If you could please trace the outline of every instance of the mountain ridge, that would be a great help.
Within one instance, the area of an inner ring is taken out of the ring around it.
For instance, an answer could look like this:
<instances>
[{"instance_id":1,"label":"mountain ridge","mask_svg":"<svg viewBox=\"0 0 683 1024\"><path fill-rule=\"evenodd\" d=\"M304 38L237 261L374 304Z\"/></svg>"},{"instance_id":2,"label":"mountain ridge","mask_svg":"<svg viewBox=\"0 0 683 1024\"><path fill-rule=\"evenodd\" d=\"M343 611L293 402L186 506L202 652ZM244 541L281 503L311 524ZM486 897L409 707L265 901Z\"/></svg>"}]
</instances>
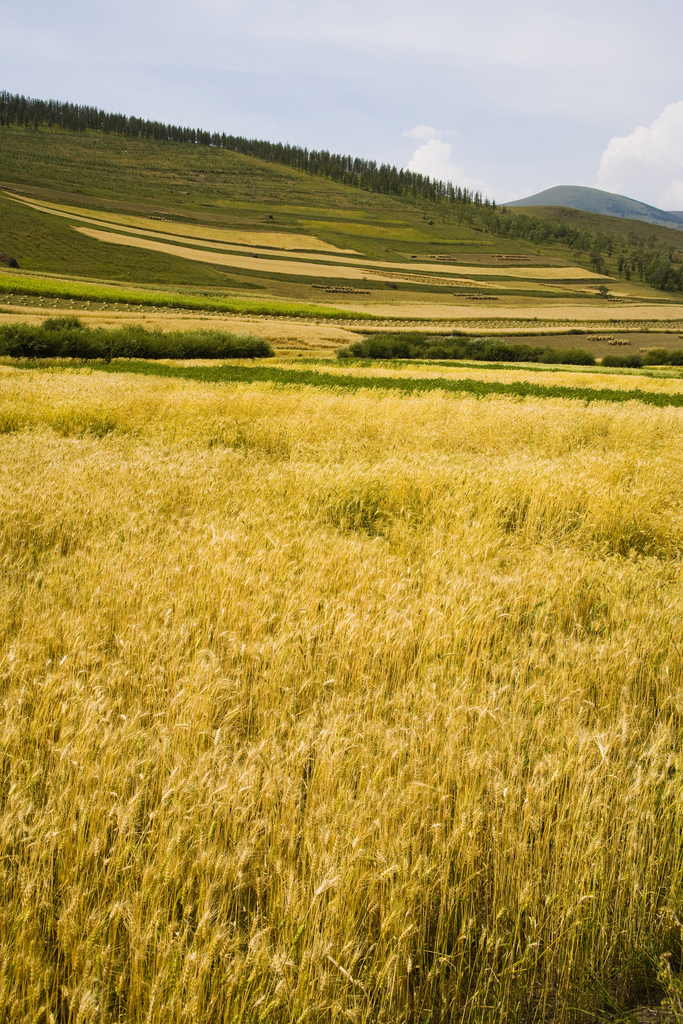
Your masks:
<instances>
[{"instance_id":1,"label":"mountain ridge","mask_svg":"<svg viewBox=\"0 0 683 1024\"><path fill-rule=\"evenodd\" d=\"M509 208L541 206L557 206L628 219L634 219L657 225L683 230L683 211L665 211L622 195L584 186L555 186L541 192L522 199L512 201L505 204Z\"/></svg>"}]
</instances>

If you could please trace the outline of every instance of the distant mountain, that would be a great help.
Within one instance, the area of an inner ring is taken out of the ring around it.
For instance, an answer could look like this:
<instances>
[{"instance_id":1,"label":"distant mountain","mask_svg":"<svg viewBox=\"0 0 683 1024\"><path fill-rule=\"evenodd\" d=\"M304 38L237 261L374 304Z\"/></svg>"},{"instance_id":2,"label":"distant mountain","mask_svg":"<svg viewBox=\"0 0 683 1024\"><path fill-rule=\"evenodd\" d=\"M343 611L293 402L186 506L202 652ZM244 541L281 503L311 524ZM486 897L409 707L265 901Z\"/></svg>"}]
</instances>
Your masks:
<instances>
[{"instance_id":1,"label":"distant mountain","mask_svg":"<svg viewBox=\"0 0 683 1024\"><path fill-rule=\"evenodd\" d=\"M662 226L683 229L683 212L665 211L617 194L582 186L556 186L526 198L506 203L506 207L552 206L561 206L606 215L630 219L635 219Z\"/></svg>"}]
</instances>

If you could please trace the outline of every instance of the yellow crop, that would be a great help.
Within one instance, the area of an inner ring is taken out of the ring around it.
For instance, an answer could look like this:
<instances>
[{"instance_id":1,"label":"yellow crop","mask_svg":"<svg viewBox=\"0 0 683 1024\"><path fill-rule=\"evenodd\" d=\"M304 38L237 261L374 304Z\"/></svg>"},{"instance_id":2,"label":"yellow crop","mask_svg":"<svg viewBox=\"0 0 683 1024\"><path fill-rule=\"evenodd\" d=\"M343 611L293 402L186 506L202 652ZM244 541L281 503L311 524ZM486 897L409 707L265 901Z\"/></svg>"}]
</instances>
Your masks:
<instances>
[{"instance_id":1,"label":"yellow crop","mask_svg":"<svg viewBox=\"0 0 683 1024\"><path fill-rule=\"evenodd\" d=\"M546 400L477 399L200 384L93 372L4 370L0 373L0 622L0 1019L9 1021L156 1022L377 1022L567 1020L634 1004L657 974L659 955L678 948L681 881L683 591L681 586L683 413L678 410Z\"/></svg>"}]
</instances>

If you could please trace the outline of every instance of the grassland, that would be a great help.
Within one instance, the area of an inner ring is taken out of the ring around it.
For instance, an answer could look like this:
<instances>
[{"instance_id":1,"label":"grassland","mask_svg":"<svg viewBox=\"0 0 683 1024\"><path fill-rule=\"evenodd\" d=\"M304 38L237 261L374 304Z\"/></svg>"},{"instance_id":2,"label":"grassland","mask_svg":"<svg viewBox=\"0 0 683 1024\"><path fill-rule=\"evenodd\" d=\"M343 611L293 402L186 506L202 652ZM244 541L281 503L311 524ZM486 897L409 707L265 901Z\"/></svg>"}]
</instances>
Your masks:
<instances>
[{"instance_id":1,"label":"grassland","mask_svg":"<svg viewBox=\"0 0 683 1024\"><path fill-rule=\"evenodd\" d=\"M529 397L379 389L375 382L398 371L356 368L358 389L124 374L114 371L0 367L1 586L0 1018L13 1020L385 1022L621 1019L672 992L681 950L681 687L682 413L680 408ZM580 381L630 387L643 375L589 372ZM509 371L477 368L481 380Z\"/></svg>"}]
</instances>

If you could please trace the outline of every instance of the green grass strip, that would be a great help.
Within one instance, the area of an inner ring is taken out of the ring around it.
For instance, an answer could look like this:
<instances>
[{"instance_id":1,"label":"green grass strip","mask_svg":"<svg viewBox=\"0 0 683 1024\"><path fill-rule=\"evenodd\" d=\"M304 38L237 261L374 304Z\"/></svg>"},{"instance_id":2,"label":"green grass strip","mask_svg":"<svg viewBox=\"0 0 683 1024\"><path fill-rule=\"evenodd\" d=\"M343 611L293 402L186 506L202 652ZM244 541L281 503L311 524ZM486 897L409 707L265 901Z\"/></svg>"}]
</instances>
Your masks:
<instances>
[{"instance_id":1,"label":"green grass strip","mask_svg":"<svg viewBox=\"0 0 683 1024\"><path fill-rule=\"evenodd\" d=\"M110 302L190 310L259 315L314 318L330 320L378 320L382 318L370 314L302 304L233 299L215 299L208 297L183 295L176 293L146 291L85 283L23 277L3 274L0 278L0 294L39 296L49 298L104 302Z\"/></svg>"},{"instance_id":2,"label":"green grass strip","mask_svg":"<svg viewBox=\"0 0 683 1024\"><path fill-rule=\"evenodd\" d=\"M633 401L661 407L683 407L683 395L627 390L597 389L577 387L545 386L528 382L487 382L469 379L451 381L442 379L358 377L310 370L289 370L275 367L255 366L214 366L178 367L132 360L97 365L98 371L118 373L132 373L181 378L203 382L228 383L270 383L282 386L311 386L354 391L365 389L400 392L410 394L434 391L443 391L455 394L467 393L481 398L490 395L510 395L523 398L528 397L573 399L588 403L595 401L618 403Z\"/></svg>"}]
</instances>

